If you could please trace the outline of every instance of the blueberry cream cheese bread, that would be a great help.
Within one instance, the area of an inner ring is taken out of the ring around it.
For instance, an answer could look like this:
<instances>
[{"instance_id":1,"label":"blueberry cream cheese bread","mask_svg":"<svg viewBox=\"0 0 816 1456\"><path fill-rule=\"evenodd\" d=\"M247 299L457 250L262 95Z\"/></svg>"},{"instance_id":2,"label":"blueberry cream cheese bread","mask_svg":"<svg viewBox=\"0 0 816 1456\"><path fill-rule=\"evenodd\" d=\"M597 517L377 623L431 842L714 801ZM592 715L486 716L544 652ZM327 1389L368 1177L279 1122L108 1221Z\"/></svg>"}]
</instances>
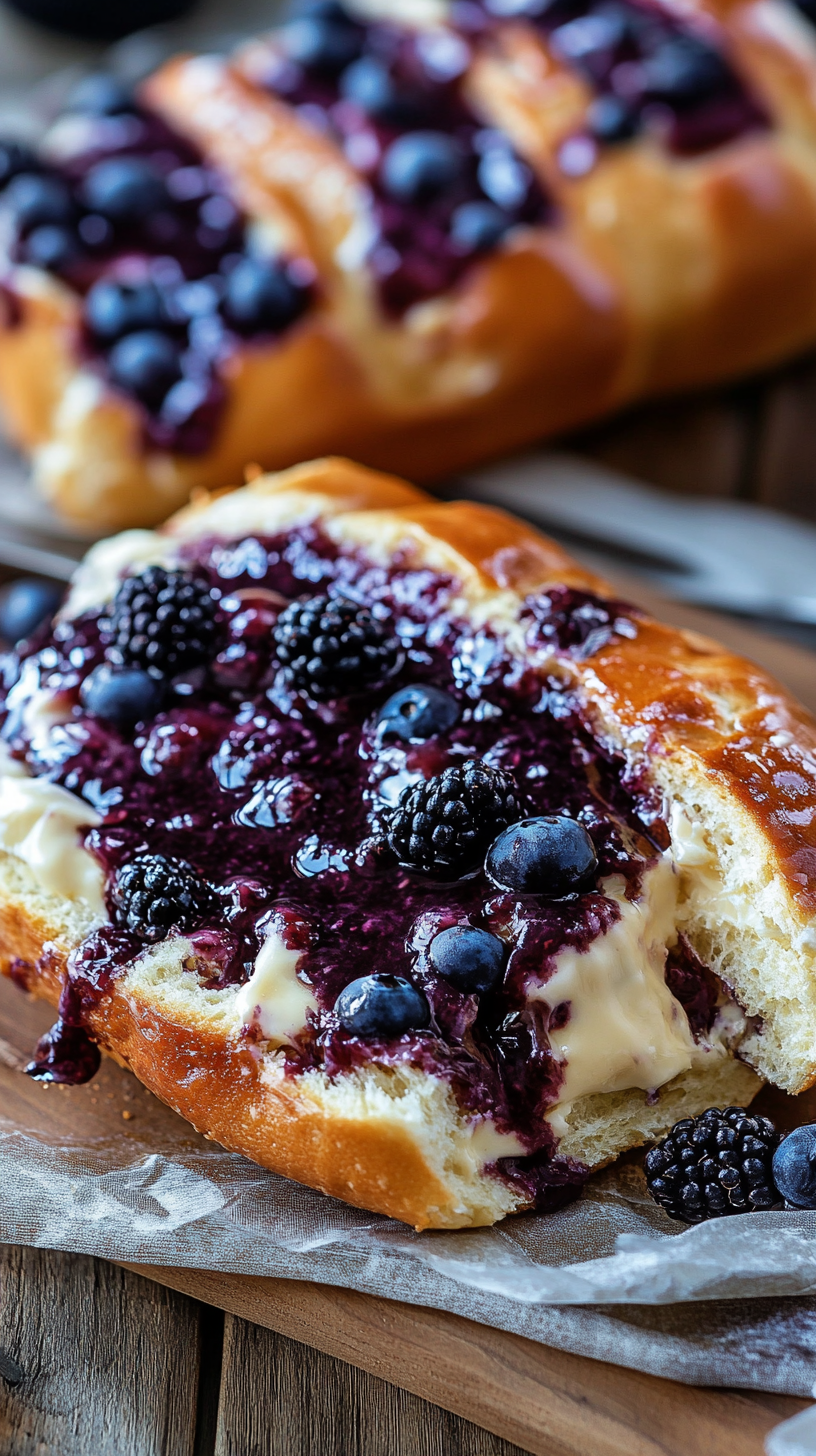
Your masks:
<instances>
[{"instance_id":1,"label":"blueberry cream cheese bread","mask_svg":"<svg viewBox=\"0 0 816 1456\"><path fill-rule=\"evenodd\" d=\"M0 399L13 437L32 453L41 487L63 513L96 528L154 524L188 499L192 487L218 488L252 459L276 469L331 450L427 479L594 418L637 398L719 381L775 362L816 340L816 35L807 19L784 0L500 0L409 0L352 7L321 0L274 35L248 43L229 59L201 56L173 60L131 94L105 76L87 79L35 154L14 143L0 149L3 224Z\"/></svg>"},{"instance_id":2,"label":"blueberry cream cheese bread","mask_svg":"<svg viewBox=\"0 0 816 1456\"><path fill-rule=\"evenodd\" d=\"M795 1093L816 1076L816 724L771 678L707 639L662 626L620 600L548 540L500 512L470 503L440 504L404 482L329 458L197 501L156 532L134 529L91 548L56 619L3 660L0 900L2 967L21 987L58 1005L58 1021L37 1047L29 1072L44 1081L87 1081L106 1050L206 1135L291 1178L422 1228L489 1224L516 1210L555 1208L577 1195L591 1170L712 1106L747 1105L766 1077Z\"/></svg>"}]
</instances>

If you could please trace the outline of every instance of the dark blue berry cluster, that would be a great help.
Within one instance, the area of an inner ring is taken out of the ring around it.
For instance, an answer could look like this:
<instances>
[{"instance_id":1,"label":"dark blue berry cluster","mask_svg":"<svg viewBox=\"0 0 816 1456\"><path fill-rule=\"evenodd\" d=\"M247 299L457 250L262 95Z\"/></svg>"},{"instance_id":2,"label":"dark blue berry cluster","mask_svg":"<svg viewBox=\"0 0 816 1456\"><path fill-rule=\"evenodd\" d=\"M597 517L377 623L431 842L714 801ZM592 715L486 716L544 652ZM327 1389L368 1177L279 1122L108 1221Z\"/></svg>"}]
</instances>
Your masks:
<instances>
[{"instance_id":1,"label":"dark blue berry cluster","mask_svg":"<svg viewBox=\"0 0 816 1456\"><path fill-rule=\"evenodd\" d=\"M752 96L726 54L702 30L654 0L480 0L485 14L496 23L516 17L540 29L557 58L577 70L591 85L595 94L587 116L587 137L598 144L624 143L649 126L661 133L672 151L689 154L710 149L769 122L760 102ZM579 172L592 166L593 154L578 138L568 138L560 157L565 171Z\"/></svg>"},{"instance_id":2,"label":"dark blue berry cluster","mask_svg":"<svg viewBox=\"0 0 816 1456\"><path fill-rule=\"evenodd\" d=\"M196 152L109 75L87 77L73 97L70 113L87 128L87 144L57 167L15 142L0 143L0 188L13 225L13 257L60 276L83 294L83 347L88 357L102 365L111 384L144 407L148 443L192 455L207 450L225 397L219 368L240 340L280 335L298 320L310 305L312 270L304 262L255 255L248 251L245 222L222 179Z\"/></svg>"},{"instance_id":3,"label":"dark blue berry cluster","mask_svg":"<svg viewBox=\"0 0 816 1456\"><path fill-rule=\"evenodd\" d=\"M494 249L515 226L549 220L553 211L539 181L502 133L479 124L464 98L462 83L471 56L467 41L453 31L424 34L392 24L362 24L340 5L319 1L284 30L280 53L268 79L271 87L338 139L348 158L373 190L376 233L369 258L385 306L397 315L419 300L445 292L476 257Z\"/></svg>"}]
</instances>

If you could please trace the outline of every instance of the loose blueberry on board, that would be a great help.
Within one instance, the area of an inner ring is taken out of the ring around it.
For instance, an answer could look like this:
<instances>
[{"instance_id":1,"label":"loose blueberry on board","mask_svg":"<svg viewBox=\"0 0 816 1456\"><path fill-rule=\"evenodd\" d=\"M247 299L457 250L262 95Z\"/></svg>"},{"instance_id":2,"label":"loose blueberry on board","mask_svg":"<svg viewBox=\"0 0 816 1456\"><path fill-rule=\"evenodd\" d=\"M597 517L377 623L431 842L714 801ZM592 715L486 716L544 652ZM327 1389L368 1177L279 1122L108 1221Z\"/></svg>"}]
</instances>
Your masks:
<instances>
[{"instance_id":1,"label":"loose blueberry on board","mask_svg":"<svg viewBox=\"0 0 816 1456\"><path fill-rule=\"evenodd\" d=\"M54 224L47 224L35 228L25 240L24 253L25 261L35 267L52 272L57 273L65 269L79 257L83 251L81 244L73 228Z\"/></svg>"},{"instance_id":2,"label":"loose blueberry on board","mask_svg":"<svg viewBox=\"0 0 816 1456\"><path fill-rule=\"evenodd\" d=\"M133 95L131 89L108 72L94 72L83 78L71 93L67 105L67 111L88 116L111 116L126 113L133 109Z\"/></svg>"},{"instance_id":3,"label":"loose blueberry on board","mask_svg":"<svg viewBox=\"0 0 816 1456\"><path fill-rule=\"evenodd\" d=\"M396 1038L411 1030L427 1027L430 1020L430 1011L425 996L404 978L386 973L380 973L359 978L346 987L339 995L335 1007L341 1026L355 1036Z\"/></svg>"},{"instance_id":4,"label":"loose blueberry on board","mask_svg":"<svg viewBox=\"0 0 816 1456\"><path fill-rule=\"evenodd\" d=\"M518 893L543 895L549 898L559 898L589 888L597 872L598 863L594 845L586 829L576 820L563 816L554 815L533 818L514 824L498 836L488 851L485 868L490 879L500 888Z\"/></svg>"},{"instance_id":5,"label":"loose blueberry on board","mask_svg":"<svg viewBox=\"0 0 816 1456\"><path fill-rule=\"evenodd\" d=\"M773 1180L777 1190L786 1203L798 1208L816 1209L816 1123L799 1127L784 1137L774 1153L772 1167Z\"/></svg>"},{"instance_id":6,"label":"loose blueberry on board","mask_svg":"<svg viewBox=\"0 0 816 1456\"><path fill-rule=\"evenodd\" d=\"M138 936L145 942L154 943L166 937L171 930L182 932L193 929L215 905L215 897L210 886L186 860L143 852L118 870L114 879L112 892L115 920L120 927Z\"/></svg>"},{"instance_id":7,"label":"loose blueberry on board","mask_svg":"<svg viewBox=\"0 0 816 1456\"><path fill-rule=\"evenodd\" d=\"M639 128L639 120L635 110L618 97L611 95L602 95L595 98L590 104L587 114L587 122L590 133L599 142L610 144L621 143L635 136Z\"/></svg>"},{"instance_id":8,"label":"loose blueberry on board","mask_svg":"<svg viewBox=\"0 0 816 1456\"><path fill-rule=\"evenodd\" d=\"M58 177L33 173L21 173L11 181L6 195L14 216L15 223L21 234L25 234L42 225L70 223L74 217L75 209L70 189L65 181Z\"/></svg>"},{"instance_id":9,"label":"loose blueberry on board","mask_svg":"<svg viewBox=\"0 0 816 1456\"><path fill-rule=\"evenodd\" d=\"M137 667L119 667L106 663L96 667L83 682L80 691L80 702L89 713L112 724L122 730L132 728L136 723L150 720L161 710L166 696L166 684L164 678Z\"/></svg>"},{"instance_id":10,"label":"loose blueberry on board","mask_svg":"<svg viewBox=\"0 0 816 1456\"><path fill-rule=\"evenodd\" d=\"M0 143L0 191L5 190L14 177L24 173L32 174L37 172L39 163L35 154L27 146L13 139L2 139Z\"/></svg>"},{"instance_id":11,"label":"loose blueberry on board","mask_svg":"<svg viewBox=\"0 0 816 1456\"><path fill-rule=\"evenodd\" d=\"M423 741L447 731L455 725L460 715L459 704L449 694L430 685L414 684L397 691L386 702L378 715L378 732L382 737L393 735L406 741Z\"/></svg>"},{"instance_id":12,"label":"loose blueberry on board","mask_svg":"<svg viewBox=\"0 0 816 1456\"><path fill-rule=\"evenodd\" d=\"M101 279L92 286L87 295L84 307L85 324L94 336L103 342L112 342L130 333L159 328L167 321L164 303L158 288L150 281L131 282Z\"/></svg>"},{"instance_id":13,"label":"loose blueberry on board","mask_svg":"<svg viewBox=\"0 0 816 1456\"><path fill-rule=\"evenodd\" d=\"M117 665L147 669L171 677L210 661L216 652L218 635L217 606L207 581L183 570L168 570L160 566L151 566L139 575L127 577L118 589L111 612L109 628L112 640L106 651L109 660Z\"/></svg>"},{"instance_id":14,"label":"loose blueberry on board","mask_svg":"<svg viewBox=\"0 0 816 1456\"><path fill-rule=\"evenodd\" d=\"M440 932L430 943L428 955L433 969L457 990L467 994L483 995L493 989L500 981L504 971L506 948L499 938L479 928L466 925L457 925Z\"/></svg>"},{"instance_id":15,"label":"loose blueberry on board","mask_svg":"<svg viewBox=\"0 0 816 1456\"><path fill-rule=\"evenodd\" d=\"M179 348L166 334L148 328L129 334L115 344L108 357L108 372L112 383L144 404L148 409L155 410L160 406L170 389L182 376Z\"/></svg>"},{"instance_id":16,"label":"loose blueberry on board","mask_svg":"<svg viewBox=\"0 0 816 1456\"><path fill-rule=\"evenodd\" d=\"M363 31L349 16L341 6L329 3L310 7L309 12L291 21L283 33L287 56L306 70L330 77L338 75L360 55L363 42Z\"/></svg>"},{"instance_id":17,"label":"loose blueberry on board","mask_svg":"<svg viewBox=\"0 0 816 1456\"><path fill-rule=\"evenodd\" d=\"M456 247L466 254L488 251L497 245L512 226L512 218L495 204L487 201L474 200L461 204L452 215L450 233L451 240Z\"/></svg>"},{"instance_id":18,"label":"loose blueberry on board","mask_svg":"<svg viewBox=\"0 0 816 1456\"><path fill-rule=\"evenodd\" d=\"M384 157L381 172L383 185L387 193L398 201L419 205L435 201L463 178L466 164L466 156L463 147L455 137L439 131L414 131L400 136L389 147Z\"/></svg>"},{"instance_id":19,"label":"loose blueberry on board","mask_svg":"<svg viewBox=\"0 0 816 1456\"><path fill-rule=\"evenodd\" d=\"M168 196L164 179L149 160L133 156L101 160L89 170L82 184L82 200L90 211L100 214L115 224L136 224L149 215L167 205Z\"/></svg>"},{"instance_id":20,"label":"loose blueberry on board","mask_svg":"<svg viewBox=\"0 0 816 1456\"><path fill-rule=\"evenodd\" d=\"M743 1108L731 1107L723 1109L709 1108L697 1117L684 1119L677 1123L663 1140L647 1153L645 1160L646 1181L650 1194L665 1210L671 1218L691 1224L699 1223L711 1218L769 1209L777 1202L771 1163L781 1137L767 1118L749 1115Z\"/></svg>"},{"instance_id":21,"label":"loose blueberry on board","mask_svg":"<svg viewBox=\"0 0 816 1456\"><path fill-rule=\"evenodd\" d=\"M471 760L462 765L453 766L427 780L404 788L388 825L388 843L403 867L448 879L458 878L476 869L487 848L500 830L517 821L522 810L519 789L512 775L478 760Z\"/></svg>"},{"instance_id":22,"label":"loose blueberry on board","mask_svg":"<svg viewBox=\"0 0 816 1456\"><path fill-rule=\"evenodd\" d=\"M51 617L59 607L63 593L62 588L54 583L39 579L24 577L6 584L0 590L0 637L12 645L31 636L39 626Z\"/></svg>"},{"instance_id":23,"label":"loose blueberry on board","mask_svg":"<svg viewBox=\"0 0 816 1456\"><path fill-rule=\"evenodd\" d=\"M392 623L375 618L369 609L347 599L325 595L289 603L278 619L273 635L285 682L293 689L306 691L316 699L337 699L376 685L395 671L403 660L399 641L392 633Z\"/></svg>"},{"instance_id":24,"label":"loose blueberry on board","mask_svg":"<svg viewBox=\"0 0 816 1456\"><path fill-rule=\"evenodd\" d=\"M248 334L264 332L279 333L291 325L304 311L308 303L309 291L291 280L283 266L273 260L244 258L230 271L225 290L223 310L228 322L240 332Z\"/></svg>"}]
</instances>

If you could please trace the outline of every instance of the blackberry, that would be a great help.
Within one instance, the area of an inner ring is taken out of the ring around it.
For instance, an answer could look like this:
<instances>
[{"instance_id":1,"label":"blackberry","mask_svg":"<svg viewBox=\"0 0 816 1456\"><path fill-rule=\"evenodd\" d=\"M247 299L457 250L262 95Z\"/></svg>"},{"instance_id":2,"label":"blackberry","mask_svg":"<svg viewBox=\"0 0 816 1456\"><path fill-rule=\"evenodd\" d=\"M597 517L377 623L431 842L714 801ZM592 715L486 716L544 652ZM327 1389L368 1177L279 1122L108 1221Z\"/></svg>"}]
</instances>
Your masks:
<instances>
[{"instance_id":1,"label":"blackberry","mask_svg":"<svg viewBox=\"0 0 816 1456\"><path fill-rule=\"evenodd\" d=\"M722 1109L710 1108L697 1117L678 1121L664 1140L646 1154L645 1165L647 1185L652 1197L664 1208L671 1218L693 1224L715 1217L769 1209L778 1201L772 1174L773 1155L781 1138L768 1118L751 1115L738 1106Z\"/></svg>"},{"instance_id":2,"label":"blackberry","mask_svg":"<svg viewBox=\"0 0 816 1456\"><path fill-rule=\"evenodd\" d=\"M274 640L286 683L291 687L303 690L318 699L336 699L375 685L394 672L402 659L400 645L389 624L373 617L370 609L343 598L323 595L290 603L281 614L274 629Z\"/></svg>"},{"instance_id":3,"label":"blackberry","mask_svg":"<svg viewBox=\"0 0 816 1456\"><path fill-rule=\"evenodd\" d=\"M147 942L153 943L165 938L171 930L182 932L189 931L214 907L215 899L212 889L185 860L156 854L142 853L120 868L116 875L113 888L114 919L119 926Z\"/></svg>"},{"instance_id":4,"label":"blackberry","mask_svg":"<svg viewBox=\"0 0 816 1456\"><path fill-rule=\"evenodd\" d=\"M169 676L174 676L210 660L215 654L217 631L216 615L217 607L206 581L181 570L169 571L160 566L150 566L141 575L125 578L114 600L108 629L113 640L107 649L107 658L116 665L139 667Z\"/></svg>"},{"instance_id":5,"label":"blackberry","mask_svg":"<svg viewBox=\"0 0 816 1456\"><path fill-rule=\"evenodd\" d=\"M512 775L476 759L446 769L438 775L403 790L388 827L388 843L404 867L448 878L456 878L476 868L492 841L500 831L522 818L524 811L521 794Z\"/></svg>"}]
</instances>

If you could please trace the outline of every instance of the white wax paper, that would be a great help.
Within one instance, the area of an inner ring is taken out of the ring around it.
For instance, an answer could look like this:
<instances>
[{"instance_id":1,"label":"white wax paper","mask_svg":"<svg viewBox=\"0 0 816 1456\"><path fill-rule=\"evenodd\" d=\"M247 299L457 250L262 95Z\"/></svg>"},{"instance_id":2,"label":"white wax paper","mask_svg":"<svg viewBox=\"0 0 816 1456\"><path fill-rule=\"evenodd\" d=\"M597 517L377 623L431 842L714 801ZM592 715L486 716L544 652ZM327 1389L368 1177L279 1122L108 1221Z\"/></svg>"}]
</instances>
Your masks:
<instances>
[{"instance_id":1,"label":"white wax paper","mask_svg":"<svg viewBox=\"0 0 816 1456\"><path fill-rule=\"evenodd\" d=\"M690 1229L672 1223L648 1200L639 1166L630 1162L593 1180L580 1201L555 1215L518 1217L489 1230L418 1234L386 1218L358 1211L265 1171L240 1157L200 1143L181 1122L162 1147L141 1144L139 1138L51 1143L47 1133L0 1118L0 1239L126 1260L316 1281L446 1310L571 1351L696 1384L741 1386L809 1396L816 1373L816 1213L775 1212L721 1220Z\"/></svg>"}]
</instances>

